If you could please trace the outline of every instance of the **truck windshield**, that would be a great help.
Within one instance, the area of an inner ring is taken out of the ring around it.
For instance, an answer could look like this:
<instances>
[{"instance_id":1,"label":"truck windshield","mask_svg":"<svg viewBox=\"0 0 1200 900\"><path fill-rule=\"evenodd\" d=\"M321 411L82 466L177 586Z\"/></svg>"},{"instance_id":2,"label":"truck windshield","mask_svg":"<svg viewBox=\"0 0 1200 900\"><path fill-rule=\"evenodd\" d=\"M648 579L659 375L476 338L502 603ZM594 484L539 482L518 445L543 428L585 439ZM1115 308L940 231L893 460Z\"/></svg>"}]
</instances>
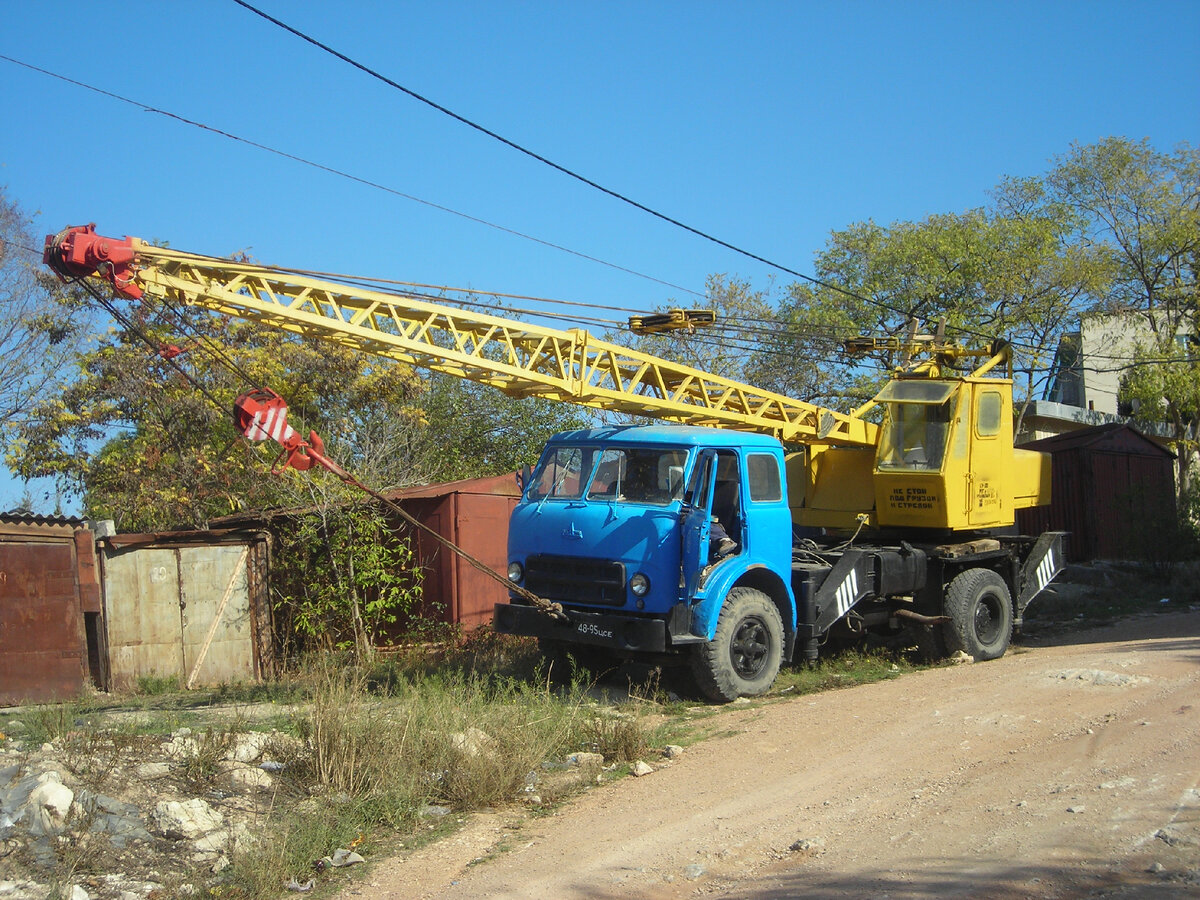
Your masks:
<instances>
[{"instance_id":1,"label":"truck windshield","mask_svg":"<svg viewBox=\"0 0 1200 900\"><path fill-rule=\"evenodd\" d=\"M683 473L687 455L687 450L658 448L605 448L578 446L558 446L546 452L525 495L527 499L578 499L586 496L590 500L597 500L665 505L677 499L683 491Z\"/></svg>"},{"instance_id":2,"label":"truck windshield","mask_svg":"<svg viewBox=\"0 0 1200 900\"><path fill-rule=\"evenodd\" d=\"M591 475L596 448L560 446L546 452L527 491L527 498L532 499L556 498L573 499L581 497L587 478Z\"/></svg>"},{"instance_id":3,"label":"truck windshield","mask_svg":"<svg viewBox=\"0 0 1200 900\"><path fill-rule=\"evenodd\" d=\"M609 448L602 451L587 495L589 499L665 505L680 497L683 487L683 474L686 452L678 449L663 449Z\"/></svg>"}]
</instances>

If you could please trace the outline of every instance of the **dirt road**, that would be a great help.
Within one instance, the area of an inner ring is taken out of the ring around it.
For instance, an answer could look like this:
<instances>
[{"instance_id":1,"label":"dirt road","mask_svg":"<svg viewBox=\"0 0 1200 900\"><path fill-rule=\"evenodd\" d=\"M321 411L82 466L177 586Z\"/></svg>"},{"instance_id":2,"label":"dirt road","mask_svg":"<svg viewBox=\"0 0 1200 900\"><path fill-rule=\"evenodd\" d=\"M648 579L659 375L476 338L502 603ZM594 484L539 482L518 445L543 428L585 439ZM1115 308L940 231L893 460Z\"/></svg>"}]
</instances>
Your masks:
<instances>
[{"instance_id":1,"label":"dirt road","mask_svg":"<svg viewBox=\"0 0 1200 900\"><path fill-rule=\"evenodd\" d=\"M407 858L387 861L343 898L676 898L697 895L745 898L831 897L912 898L1200 897L1200 612L1144 616L1017 650L996 662L931 670L891 681L728 713L720 722L731 733L702 742L651 775L590 792L553 816L517 821L503 814L480 817L455 837Z\"/></svg>"}]
</instances>

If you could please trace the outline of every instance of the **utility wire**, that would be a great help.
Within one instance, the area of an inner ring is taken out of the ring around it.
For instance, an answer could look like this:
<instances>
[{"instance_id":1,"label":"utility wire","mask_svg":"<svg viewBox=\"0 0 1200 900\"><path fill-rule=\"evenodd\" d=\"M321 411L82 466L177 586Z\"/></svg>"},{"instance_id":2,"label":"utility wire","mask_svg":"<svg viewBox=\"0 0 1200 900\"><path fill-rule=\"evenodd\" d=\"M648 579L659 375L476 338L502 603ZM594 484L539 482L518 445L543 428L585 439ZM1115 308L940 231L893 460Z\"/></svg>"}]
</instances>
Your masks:
<instances>
[{"instance_id":1,"label":"utility wire","mask_svg":"<svg viewBox=\"0 0 1200 900\"><path fill-rule=\"evenodd\" d=\"M488 227L651 282L698 297L704 297L702 293L567 247L454 209L401 191L396 189L223 130L169 111L140 102L2 54L0 59L64 82L141 109L281 157L319 170Z\"/></svg>"},{"instance_id":2,"label":"utility wire","mask_svg":"<svg viewBox=\"0 0 1200 900\"><path fill-rule=\"evenodd\" d=\"M745 257L806 281L880 307L899 315L908 315L906 311L805 274L742 248L663 213L590 179L575 171L557 163L467 118L395 81L242 0L232 0L238 5L372 77L471 128L521 153L609 196L650 215Z\"/></svg>"},{"instance_id":3,"label":"utility wire","mask_svg":"<svg viewBox=\"0 0 1200 900\"><path fill-rule=\"evenodd\" d=\"M368 75L468 127L493 139L518 152L619 201L701 238L743 256L818 286L907 318L913 318L914 310L905 310L878 299L864 295L834 283L811 276L738 246L670 216L603 185L532 150L470 119L403 85L321 41L297 29L243 0L232 0L238 5L304 41ZM960 327L952 329L977 338L990 339L995 336Z\"/></svg>"},{"instance_id":4,"label":"utility wire","mask_svg":"<svg viewBox=\"0 0 1200 900\"><path fill-rule=\"evenodd\" d=\"M575 256L685 293L703 299L709 299L703 294L696 291L572 249L453 209L343 171L216 128L172 112L155 107L94 86L2 54L1 59L30 70L138 108L144 111L154 113L234 141L352 181L450 214ZM859 294L831 283L826 282L804 275L781 266L775 266L783 271L845 295L897 314L908 316L910 314L891 305ZM587 304L576 301L556 300L530 297L526 299L570 305L587 306L595 308L637 313L644 310L594 304ZM975 337L988 338L993 336L962 327L953 327L952 330ZM1035 345L1013 341L1012 346L1039 353L1044 349ZM280 272L321 275L327 274L300 269L278 268ZM482 292L476 292L498 297L510 297L525 299L522 295L509 295L496 292ZM758 320L774 331L778 330L775 320ZM405 282L392 281L384 279L369 279L375 283L405 284ZM1092 355L1096 358L1105 358L1120 362L1123 357ZM344 277L344 283L367 283L362 280ZM774 263L748 253L752 257L774 267ZM271 18L246 4L240 4L269 19ZM684 229L708 237L701 232L681 224ZM786 330L798 332L798 326L790 324ZM329 49L305 36L300 35L323 49ZM468 289L430 287L440 289L460 291ZM341 54L329 50L333 55L343 58ZM288 26L277 22L283 28L292 31ZM410 93L407 89L397 85L398 89ZM531 312L535 315L548 315L540 312ZM422 102L430 102L415 94ZM822 328L827 326L806 326L812 328ZM554 164L547 161L552 167L561 168ZM446 111L450 115L459 118L456 114ZM612 193L601 187L596 186L601 190ZM340 276L326 275L334 279ZM357 67L363 68L356 63L350 62ZM660 215L651 210L647 210L655 215ZM675 221L663 216L659 216L670 221ZM830 337L836 337L836 333L831 333ZM442 302L447 298L437 298ZM498 136L499 140L509 143ZM440 109L436 104L430 104ZM567 172L575 177L574 173ZM525 152L524 148L518 148Z\"/></svg>"}]
</instances>

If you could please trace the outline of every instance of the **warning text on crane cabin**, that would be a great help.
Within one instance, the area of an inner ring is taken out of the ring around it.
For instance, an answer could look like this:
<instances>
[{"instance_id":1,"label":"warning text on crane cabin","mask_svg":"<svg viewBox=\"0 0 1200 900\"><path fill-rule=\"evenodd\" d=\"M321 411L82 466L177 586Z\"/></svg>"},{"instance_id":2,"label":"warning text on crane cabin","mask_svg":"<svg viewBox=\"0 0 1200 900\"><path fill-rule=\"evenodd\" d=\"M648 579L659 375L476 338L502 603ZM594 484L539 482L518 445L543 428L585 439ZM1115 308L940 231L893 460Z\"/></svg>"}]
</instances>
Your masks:
<instances>
[{"instance_id":1,"label":"warning text on crane cabin","mask_svg":"<svg viewBox=\"0 0 1200 900\"><path fill-rule=\"evenodd\" d=\"M940 502L940 498L937 494L929 492L926 487L894 487L887 499L887 504L890 508L898 510L931 510Z\"/></svg>"}]
</instances>

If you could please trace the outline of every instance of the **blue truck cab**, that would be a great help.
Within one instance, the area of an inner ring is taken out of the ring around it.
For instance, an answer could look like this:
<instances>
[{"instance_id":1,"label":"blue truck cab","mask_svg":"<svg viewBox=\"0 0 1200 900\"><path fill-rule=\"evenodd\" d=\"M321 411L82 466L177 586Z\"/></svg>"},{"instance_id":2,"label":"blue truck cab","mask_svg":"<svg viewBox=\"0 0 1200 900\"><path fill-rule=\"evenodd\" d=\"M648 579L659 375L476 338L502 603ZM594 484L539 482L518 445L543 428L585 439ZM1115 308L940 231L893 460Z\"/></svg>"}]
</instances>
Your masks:
<instances>
[{"instance_id":1,"label":"blue truck cab","mask_svg":"<svg viewBox=\"0 0 1200 900\"><path fill-rule=\"evenodd\" d=\"M791 586L792 536L782 445L771 436L691 426L628 426L565 432L550 439L511 517L508 542L509 578L534 594L563 606L568 621L554 620L516 597L496 606L494 622L498 632L536 636L548 647L561 646L602 657L688 658L701 690L718 700L762 693L772 684L782 659L790 658L796 638L796 603Z\"/></svg>"}]
</instances>

